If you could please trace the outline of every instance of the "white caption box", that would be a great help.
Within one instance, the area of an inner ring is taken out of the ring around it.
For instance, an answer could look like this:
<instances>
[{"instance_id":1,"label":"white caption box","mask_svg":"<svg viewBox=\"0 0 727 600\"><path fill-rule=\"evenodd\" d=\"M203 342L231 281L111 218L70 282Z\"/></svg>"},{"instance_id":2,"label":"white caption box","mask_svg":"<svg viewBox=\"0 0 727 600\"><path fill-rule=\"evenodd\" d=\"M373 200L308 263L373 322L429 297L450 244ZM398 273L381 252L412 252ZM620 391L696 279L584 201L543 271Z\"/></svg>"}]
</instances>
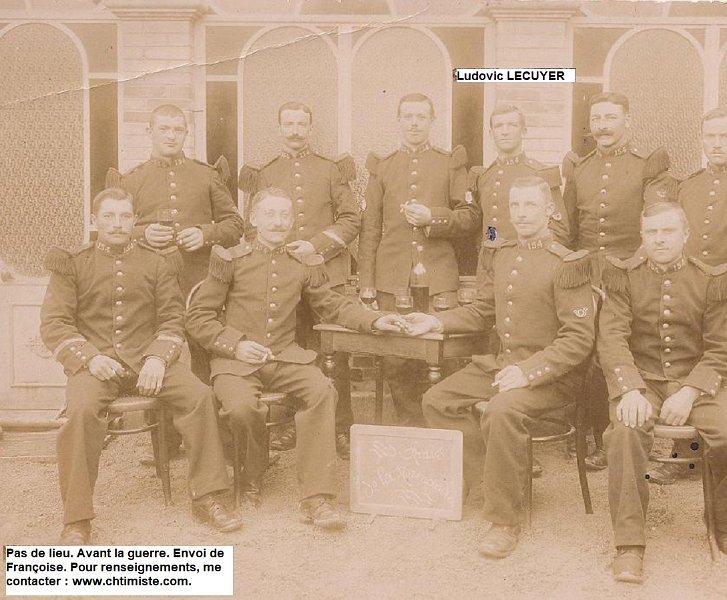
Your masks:
<instances>
[{"instance_id":1,"label":"white caption box","mask_svg":"<svg viewBox=\"0 0 727 600\"><path fill-rule=\"evenodd\" d=\"M5 595L10 596L43 595L128 596L151 595L201 595L233 595L233 546L6 546L5 551Z\"/></svg>"},{"instance_id":2,"label":"white caption box","mask_svg":"<svg viewBox=\"0 0 727 600\"><path fill-rule=\"evenodd\" d=\"M460 83L536 83L576 83L576 68L454 68L453 73L454 81Z\"/></svg>"}]
</instances>

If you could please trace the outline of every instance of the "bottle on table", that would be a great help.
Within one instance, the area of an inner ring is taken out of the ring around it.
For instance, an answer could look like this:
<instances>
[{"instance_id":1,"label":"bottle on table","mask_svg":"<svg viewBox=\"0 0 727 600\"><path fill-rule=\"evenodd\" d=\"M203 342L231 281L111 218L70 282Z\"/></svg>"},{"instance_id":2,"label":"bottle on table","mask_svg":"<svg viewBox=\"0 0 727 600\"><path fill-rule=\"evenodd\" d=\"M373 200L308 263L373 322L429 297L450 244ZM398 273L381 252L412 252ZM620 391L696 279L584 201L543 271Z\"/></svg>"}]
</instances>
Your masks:
<instances>
[{"instance_id":1,"label":"bottle on table","mask_svg":"<svg viewBox=\"0 0 727 600\"><path fill-rule=\"evenodd\" d=\"M413 299L413 307L415 312L428 312L429 306L429 276L423 260L423 246L412 241L412 265L409 284L410 292Z\"/></svg>"}]
</instances>

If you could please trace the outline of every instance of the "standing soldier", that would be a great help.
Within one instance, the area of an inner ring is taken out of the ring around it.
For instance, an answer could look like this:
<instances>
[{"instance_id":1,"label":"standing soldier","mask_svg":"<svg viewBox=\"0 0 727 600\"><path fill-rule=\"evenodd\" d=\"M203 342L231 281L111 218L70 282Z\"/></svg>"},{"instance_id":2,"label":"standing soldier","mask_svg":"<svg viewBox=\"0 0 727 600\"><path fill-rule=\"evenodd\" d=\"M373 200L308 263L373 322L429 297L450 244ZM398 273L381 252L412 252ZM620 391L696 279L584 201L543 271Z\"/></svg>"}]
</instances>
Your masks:
<instances>
[{"instance_id":1,"label":"standing soldier","mask_svg":"<svg viewBox=\"0 0 727 600\"><path fill-rule=\"evenodd\" d=\"M348 247L358 235L360 226L360 214L349 185L355 177L355 167L352 157L346 156L335 162L312 151L308 142L312 129L312 114L309 106L296 102L288 102L279 107L278 116L282 147L281 153L260 169L246 165L240 170L239 187L252 198L258 190L273 187L285 190L294 201L294 223L288 239L288 246L297 256L304 258L315 253L323 257L329 282L335 292L343 293L345 283L350 273L350 256ZM350 380L347 354L338 353L336 363L335 381L339 399L336 414L336 444L339 455L343 458L349 457L349 431L353 421L350 392ZM318 350L320 345L319 336L312 328L316 321L306 305L301 305L297 321L298 340L304 347ZM293 429L279 441L285 446L285 438L296 435Z\"/></svg>"},{"instance_id":2,"label":"standing soldier","mask_svg":"<svg viewBox=\"0 0 727 600\"><path fill-rule=\"evenodd\" d=\"M571 152L566 157L563 167L565 178L564 203L567 214L569 237L566 245L574 250L587 250L591 253L593 285L601 286L600 274L606 255L624 259L632 255L640 245L639 220L644 203L644 193L648 186L669 168L669 157L664 149L660 148L649 154L636 147L631 141L629 103L624 95L612 92L596 94L589 100L590 130L596 142L596 149L581 159ZM606 469L606 457L603 448L602 434L608 422L605 382L599 368L594 368L594 375L589 395L590 419L596 443L596 451L586 459L587 467L592 470Z\"/></svg>"},{"instance_id":3,"label":"standing soldier","mask_svg":"<svg viewBox=\"0 0 727 600\"><path fill-rule=\"evenodd\" d=\"M221 531L233 531L241 526L240 518L228 512L216 496L216 492L226 491L229 485L217 427L213 395L186 367L177 361L183 342L184 307L177 280L176 262L181 260L175 248L158 251L130 240L135 217L132 196L117 187L100 192L93 201L92 219L98 230L98 240L72 252L53 248L45 262L52 276L41 311L41 335L45 344L62 364L68 378L66 389L66 421L58 433L58 465L65 524L60 544L85 545L90 543L93 495L106 428L106 408L121 392L155 396L170 406L174 421L184 439L189 459L189 486L195 515Z\"/></svg>"},{"instance_id":4,"label":"standing soldier","mask_svg":"<svg viewBox=\"0 0 727 600\"><path fill-rule=\"evenodd\" d=\"M147 132L151 141L151 158L123 175L111 168L107 176L107 187L120 187L132 195L137 213L137 221L133 231L134 239L141 240L153 248L164 249L176 245L182 254L183 266L180 275L180 286L185 298L193 286L206 276L212 244L218 244L227 247L238 244L243 232L243 224L223 178L216 169L207 164L184 156L183 147L188 131L186 119L180 108L174 105L161 105L152 112ZM191 339L189 343L192 370L204 383L209 381L208 357ZM180 440L177 435L169 435L170 457L178 451ZM152 463L152 459L148 455L141 460L146 464ZM226 170L223 160L219 171Z\"/></svg>"},{"instance_id":5,"label":"standing soldier","mask_svg":"<svg viewBox=\"0 0 727 600\"><path fill-rule=\"evenodd\" d=\"M475 303L433 315L409 315L410 334L421 334L429 331L460 332L480 331L494 322L502 344L497 355L474 356L471 363L427 391L424 396L424 414L428 427L462 430L465 481L470 490L482 481L485 493L484 517L493 524L483 538L479 553L489 558L505 558L515 549L520 531L520 516L526 479L526 460L529 431L544 416L564 418L563 410L580 387L582 374L577 368L591 352L594 340L593 302L586 251L574 253L553 240L548 225L554 208L548 182L538 177L517 178L512 184L508 205L511 219L517 233L517 240L486 242L481 258L483 283ZM473 405L487 401L480 419L473 412Z\"/></svg>"},{"instance_id":6,"label":"standing soldier","mask_svg":"<svg viewBox=\"0 0 727 600\"><path fill-rule=\"evenodd\" d=\"M727 374L727 265L712 267L683 253L689 231L684 211L674 202L660 202L645 207L642 220L643 249L624 262L611 256L603 274L606 297L599 323L598 352L609 389L611 423L604 436L609 464L609 501L617 552L612 567L616 581L639 583L643 580L643 560L649 485L644 476L653 442L653 427L657 421L670 425L693 425L706 442L713 474L716 536L721 552L727 552L727 396L723 383Z\"/></svg>"},{"instance_id":7,"label":"standing soldier","mask_svg":"<svg viewBox=\"0 0 727 600\"><path fill-rule=\"evenodd\" d=\"M257 227L257 238L230 249L214 248L209 275L197 293L187 313L187 329L214 357L211 364L214 391L233 427L242 434L244 451L244 497L254 505L260 505L262 478L267 464L266 407L258 400L263 389L288 393L295 397L300 407L295 416L298 433L297 455L298 475L302 493L300 507L308 522L325 529L338 529L346 524L334 504L336 482L335 415L336 391L328 378L313 363L317 354L296 344L296 316L298 303L305 302L325 319L354 329L399 331L396 315L382 316L331 290L325 279L322 257L316 253L302 257L285 243L294 222L293 202L284 190L267 187L253 197L250 215L251 224ZM219 316L224 306L226 315L222 321Z\"/></svg>"},{"instance_id":8,"label":"standing soldier","mask_svg":"<svg viewBox=\"0 0 727 600\"><path fill-rule=\"evenodd\" d=\"M690 232L686 245L686 254L697 258L709 265L714 266L727 263L727 184L727 109L714 109L703 116L701 127L703 150L708 162L707 167L694 173L679 185L678 200L686 213ZM667 463L650 470L649 482L664 485L672 484L680 477L687 477L692 472L684 465ZM680 456L688 456L693 454L688 442L675 442L672 452Z\"/></svg>"},{"instance_id":9,"label":"standing soldier","mask_svg":"<svg viewBox=\"0 0 727 600\"><path fill-rule=\"evenodd\" d=\"M490 134L496 146L497 158L488 167L476 166L471 169L469 175L469 187L474 196L477 207L482 211L482 227L484 239L491 240L498 239L502 241L511 240L517 237L515 229L510 220L508 203L510 188L514 179L519 177L538 176L548 182L555 207L549 224L555 240L563 243L567 241L567 227L560 188L561 180L558 166L549 167L525 155L523 151L523 137L527 132L524 113L517 107L512 105L500 105L490 114Z\"/></svg>"},{"instance_id":10,"label":"standing soldier","mask_svg":"<svg viewBox=\"0 0 727 600\"><path fill-rule=\"evenodd\" d=\"M429 145L429 132L435 116L432 101L423 94L409 94L400 99L397 116L401 127L402 147L382 159L371 153L366 165L370 173L359 245L359 267L361 288L376 288L379 307L383 310L395 310L395 292L408 289L412 262L412 243L423 246L424 264L429 276L430 306L435 296L443 296L450 306L456 306L456 293L459 284L458 269L452 238L472 231L478 226L479 216L474 205L465 201L466 185L466 150L459 145L451 153ZM412 377L412 360L385 359L384 366L399 420L402 425L419 425L423 423L421 409L421 393Z\"/></svg>"}]
</instances>

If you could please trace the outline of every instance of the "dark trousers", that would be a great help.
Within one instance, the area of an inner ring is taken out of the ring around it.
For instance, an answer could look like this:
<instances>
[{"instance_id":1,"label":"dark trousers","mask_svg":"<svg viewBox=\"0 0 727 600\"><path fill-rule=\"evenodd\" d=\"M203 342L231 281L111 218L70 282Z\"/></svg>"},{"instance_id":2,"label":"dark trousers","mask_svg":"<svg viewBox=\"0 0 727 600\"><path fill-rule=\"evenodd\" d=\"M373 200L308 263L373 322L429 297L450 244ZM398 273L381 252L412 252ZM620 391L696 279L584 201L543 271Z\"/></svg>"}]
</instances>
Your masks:
<instances>
[{"instance_id":1,"label":"dark trousers","mask_svg":"<svg viewBox=\"0 0 727 600\"><path fill-rule=\"evenodd\" d=\"M283 392L289 394L297 401L299 408L295 416L297 435L296 457L299 482L303 499L318 494L336 495L336 466L335 421L336 392L330 380L316 366L290 363L273 362L264 365L253 374L245 376L221 374L214 377L213 385L216 396L222 407L221 414L229 419L230 425L243 435L244 469L248 480L260 481L267 466L268 456L266 425L267 408L258 400L264 388L266 392Z\"/></svg>"},{"instance_id":2,"label":"dark trousers","mask_svg":"<svg viewBox=\"0 0 727 600\"><path fill-rule=\"evenodd\" d=\"M423 413L428 427L458 430L463 433L463 471L465 480L471 488L483 481L485 498L483 508L484 517L491 522L504 525L515 525L520 522L527 471L526 461L528 436L544 417L550 418L555 412L562 414L562 409L567 405L575 387L576 377L570 374L552 384L516 389L501 393L491 385L497 372L473 362L429 389L423 396ZM487 400L487 406L480 420L472 411L473 404Z\"/></svg>"},{"instance_id":3,"label":"dark trousers","mask_svg":"<svg viewBox=\"0 0 727 600\"><path fill-rule=\"evenodd\" d=\"M94 518L93 491L97 477L99 460L107 428L106 406L122 393L135 393L136 378L129 378L124 388L116 381L100 381L85 369L68 378L66 390L66 421L59 431L57 441L59 479L64 508L64 524ZM181 434L186 447L189 466L189 488L193 499L229 487L218 431L212 392L203 384L181 363L173 363L166 372L158 398L171 409L174 425Z\"/></svg>"},{"instance_id":4,"label":"dark trousers","mask_svg":"<svg viewBox=\"0 0 727 600\"><path fill-rule=\"evenodd\" d=\"M604 436L609 466L609 502L616 546L629 545L645 545L645 523L649 497L649 484L645 477L648 470L648 457L653 444L653 427L658 418L664 400L679 389L679 383L647 381L646 397L653 406L653 417L640 428L628 428L616 419L616 409L621 397L610 401L611 422ZM702 395L695 401L687 423L698 430L706 443L713 472L717 528L721 531L727 531L727 390L721 390L716 397Z\"/></svg>"},{"instance_id":5,"label":"dark trousers","mask_svg":"<svg viewBox=\"0 0 727 600\"><path fill-rule=\"evenodd\" d=\"M336 428L336 433L349 433L350 427L355 422L351 403L349 353L335 352L335 368L333 378L338 397L335 422ZM320 321L307 305L300 303L296 315L296 341L301 347L313 350L320 353L320 333L312 329ZM343 293L344 285L339 285L332 288L336 292ZM319 361L323 358L319 356Z\"/></svg>"},{"instance_id":6,"label":"dark trousers","mask_svg":"<svg viewBox=\"0 0 727 600\"><path fill-rule=\"evenodd\" d=\"M389 386L399 425L421 427L425 424L422 412L422 397L424 392L428 387L426 380L426 367L422 361L389 357L385 357L382 361L385 379ZM377 302L380 310L386 312L396 312L395 295L384 292L377 292ZM456 292L444 292L439 296L447 296L450 306L457 306ZM429 312L433 312L433 297L430 296Z\"/></svg>"}]
</instances>

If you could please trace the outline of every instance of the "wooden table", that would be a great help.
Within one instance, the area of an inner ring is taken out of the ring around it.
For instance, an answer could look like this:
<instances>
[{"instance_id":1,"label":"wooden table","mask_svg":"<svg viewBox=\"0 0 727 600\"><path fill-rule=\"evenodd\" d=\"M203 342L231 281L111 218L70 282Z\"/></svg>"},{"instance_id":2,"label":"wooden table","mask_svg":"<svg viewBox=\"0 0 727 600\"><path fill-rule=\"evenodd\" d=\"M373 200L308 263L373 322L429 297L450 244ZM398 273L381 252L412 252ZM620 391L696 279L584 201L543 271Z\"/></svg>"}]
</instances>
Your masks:
<instances>
[{"instance_id":1,"label":"wooden table","mask_svg":"<svg viewBox=\"0 0 727 600\"><path fill-rule=\"evenodd\" d=\"M486 343L488 332L450 334L432 333L414 337L393 333L364 333L331 324L318 324L313 327L321 334L321 351L324 356L324 370L329 377L333 377L335 363L334 352L341 352L374 355L376 365L375 420L377 424L381 424L383 411L383 369L381 363L383 356L426 361L428 369L427 381L431 386L442 379L441 369L445 360L469 358L474 354L486 354Z\"/></svg>"}]
</instances>

